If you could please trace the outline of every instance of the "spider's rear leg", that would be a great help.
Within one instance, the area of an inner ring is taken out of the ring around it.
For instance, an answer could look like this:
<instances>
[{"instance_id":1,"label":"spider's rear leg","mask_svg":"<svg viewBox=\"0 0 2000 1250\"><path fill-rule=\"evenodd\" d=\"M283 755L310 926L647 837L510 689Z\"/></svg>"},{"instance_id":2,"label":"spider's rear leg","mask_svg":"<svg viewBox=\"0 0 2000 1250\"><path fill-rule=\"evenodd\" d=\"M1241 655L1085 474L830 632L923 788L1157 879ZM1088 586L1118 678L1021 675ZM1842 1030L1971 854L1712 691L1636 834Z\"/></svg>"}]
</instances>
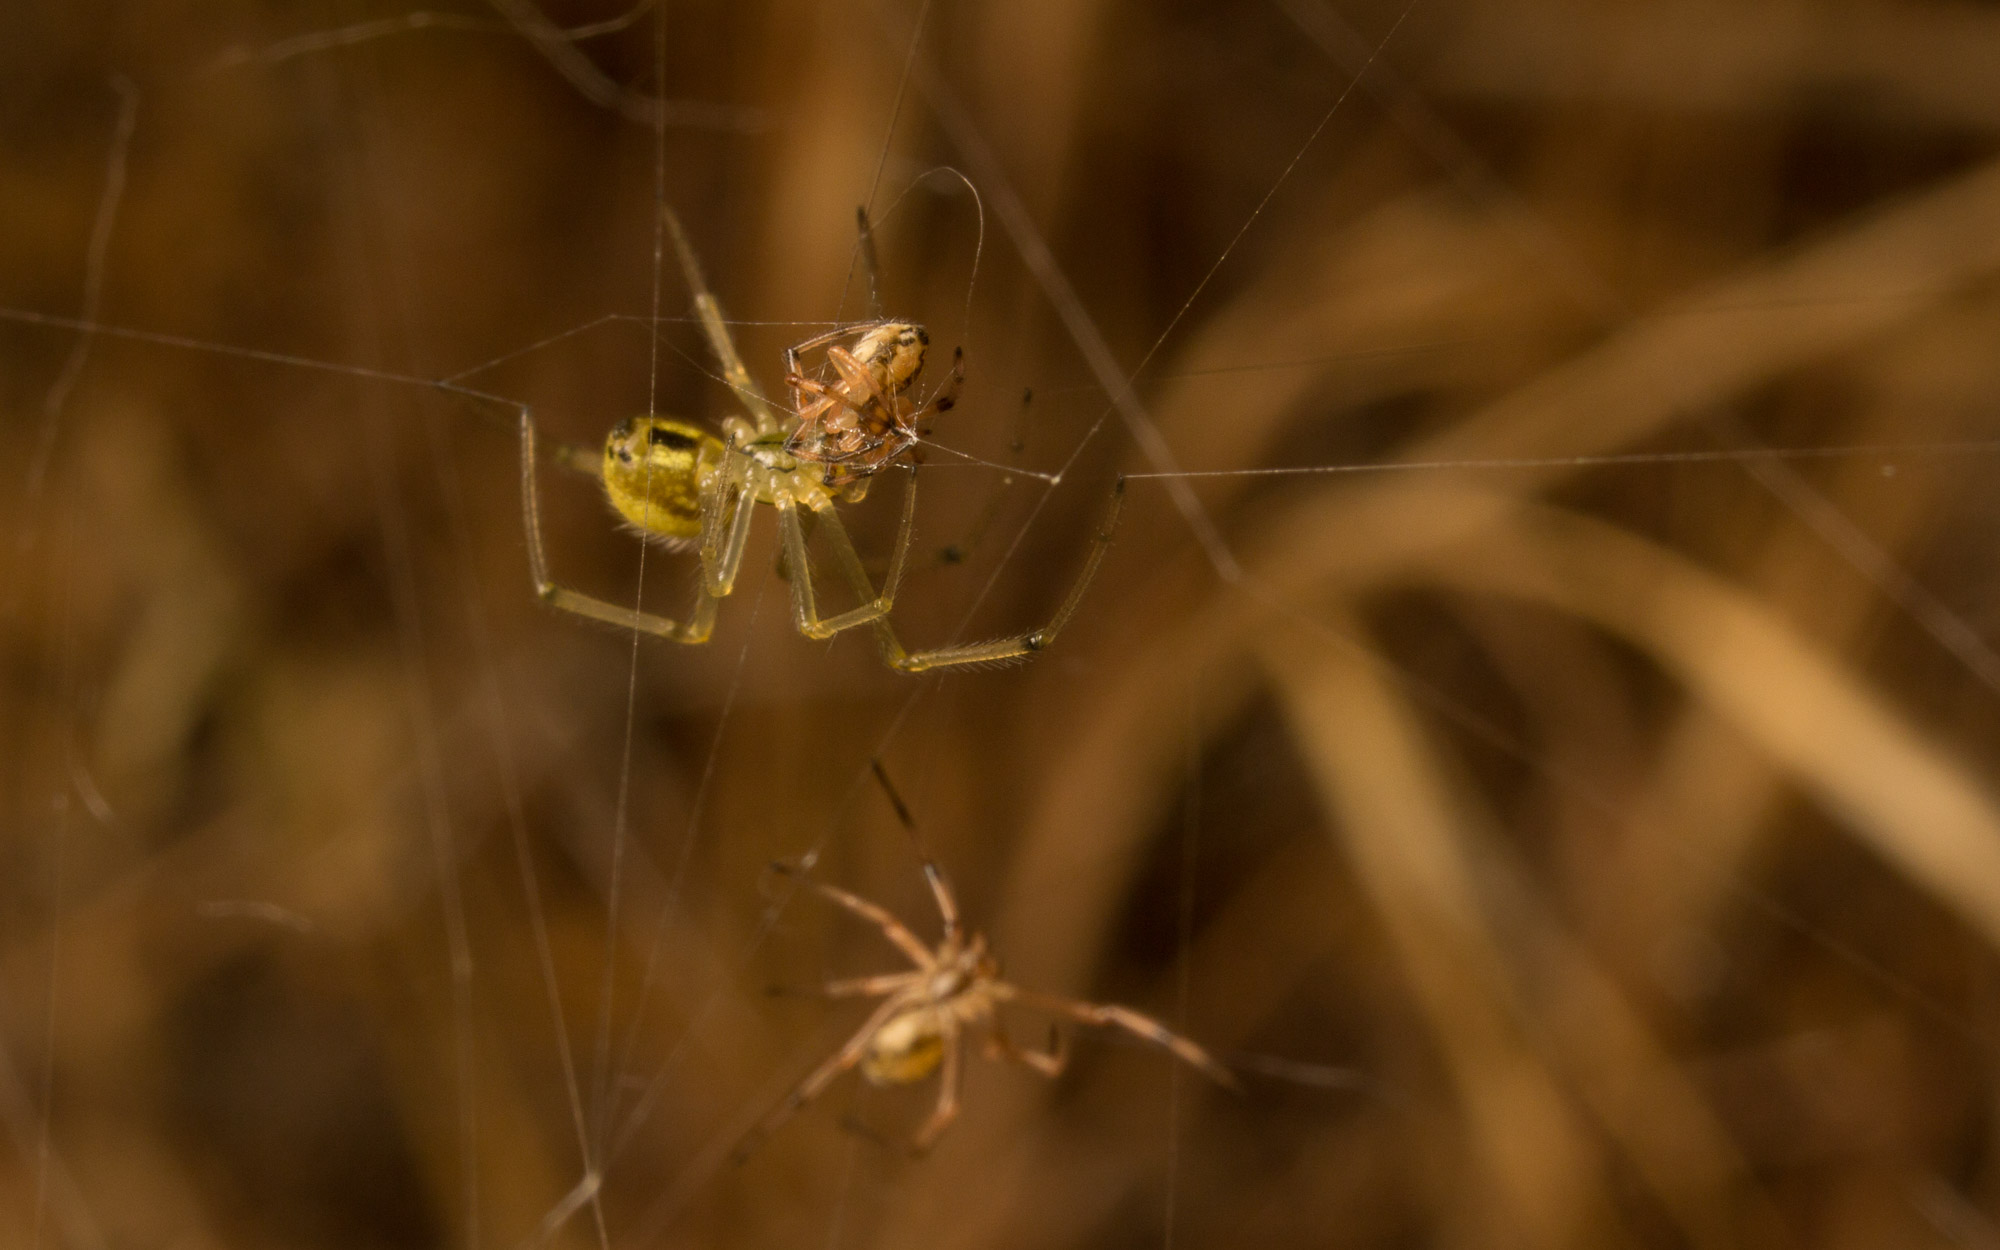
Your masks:
<instances>
[{"instance_id":1,"label":"spider's rear leg","mask_svg":"<svg viewBox=\"0 0 2000 1250\"><path fill-rule=\"evenodd\" d=\"M851 560L853 567L850 583L862 602L856 607L827 619L819 616L803 521L796 504L786 500L777 504L787 563L791 572L791 585L796 628L807 637L823 640L852 627L881 620L890 610L905 569L914 522L916 499L914 474L906 484L903 512L887 578L879 595L874 591L837 511L831 505L815 513L845 569Z\"/></svg>"},{"instance_id":2,"label":"spider's rear leg","mask_svg":"<svg viewBox=\"0 0 2000 1250\"><path fill-rule=\"evenodd\" d=\"M1073 616L1102 563L1122 513L1125 485L1123 477L1118 480L1083 565L1057 611L1042 628L1022 634L981 643L950 646L912 653L903 646L886 617L873 623L883 662L900 671L915 673L948 667L1005 663L1028 659L1048 648ZM851 581L865 583L865 574L850 544L842 561Z\"/></svg>"}]
</instances>

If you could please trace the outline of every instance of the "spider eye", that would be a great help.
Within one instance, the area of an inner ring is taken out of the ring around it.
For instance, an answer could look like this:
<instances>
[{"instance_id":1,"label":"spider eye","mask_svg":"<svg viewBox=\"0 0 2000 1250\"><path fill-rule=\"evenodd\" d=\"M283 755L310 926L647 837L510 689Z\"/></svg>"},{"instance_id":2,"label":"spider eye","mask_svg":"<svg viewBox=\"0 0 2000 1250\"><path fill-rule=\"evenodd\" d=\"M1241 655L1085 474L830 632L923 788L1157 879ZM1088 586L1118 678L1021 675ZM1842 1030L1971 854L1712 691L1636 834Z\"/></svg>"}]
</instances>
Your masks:
<instances>
[{"instance_id":1,"label":"spider eye","mask_svg":"<svg viewBox=\"0 0 2000 1250\"><path fill-rule=\"evenodd\" d=\"M648 431L649 442L655 446L662 446L672 450L689 450L696 446L696 440L687 434L673 430L654 427Z\"/></svg>"}]
</instances>

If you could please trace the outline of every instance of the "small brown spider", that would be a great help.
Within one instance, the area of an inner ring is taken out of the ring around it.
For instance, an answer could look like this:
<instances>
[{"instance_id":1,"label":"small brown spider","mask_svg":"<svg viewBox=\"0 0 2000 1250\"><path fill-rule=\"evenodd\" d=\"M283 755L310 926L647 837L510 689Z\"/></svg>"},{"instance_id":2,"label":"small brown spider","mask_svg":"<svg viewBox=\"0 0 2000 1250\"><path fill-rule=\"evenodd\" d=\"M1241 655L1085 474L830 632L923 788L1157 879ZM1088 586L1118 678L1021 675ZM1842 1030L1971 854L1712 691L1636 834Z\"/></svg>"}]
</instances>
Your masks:
<instances>
[{"instance_id":1,"label":"small brown spider","mask_svg":"<svg viewBox=\"0 0 2000 1250\"><path fill-rule=\"evenodd\" d=\"M952 376L942 391L920 407L905 394L923 367L929 338L923 327L908 322L883 321L843 327L786 349L787 383L791 388L797 423L784 448L794 459L824 465L821 484L843 499L857 499L868 478L901 458L920 461L916 446L929 427L924 418L952 410L963 380L963 351L954 351ZM820 346L838 379L830 385L804 376L802 357Z\"/></svg>"},{"instance_id":2,"label":"small brown spider","mask_svg":"<svg viewBox=\"0 0 2000 1250\"><path fill-rule=\"evenodd\" d=\"M938 1099L934 1111L912 1141L917 1152L928 1149L958 1114L961 1042L967 1031L983 1030L983 1053L990 1058L1016 1061L1051 1079L1063 1071L1068 1057L1056 1038L1047 1052L1019 1047L1007 1037L998 1014L999 1004L1011 1003L1068 1017L1086 1024L1120 1028L1161 1047L1229 1089L1240 1088L1233 1074L1202 1048L1146 1015L1121 1006L1090 1003L1027 991L1000 979L999 961L989 952L984 936L964 930L954 896L937 866L926 858L922 866L944 924L943 940L932 950L887 910L854 894L816 880L797 867L780 863L773 867L875 926L914 964L912 971L830 981L818 993L833 998L887 996L845 1045L810 1074L738 1145L734 1156L739 1162L788 1118L819 1095L843 1072L858 1065L863 1077L874 1085L911 1084L941 1069Z\"/></svg>"}]
</instances>

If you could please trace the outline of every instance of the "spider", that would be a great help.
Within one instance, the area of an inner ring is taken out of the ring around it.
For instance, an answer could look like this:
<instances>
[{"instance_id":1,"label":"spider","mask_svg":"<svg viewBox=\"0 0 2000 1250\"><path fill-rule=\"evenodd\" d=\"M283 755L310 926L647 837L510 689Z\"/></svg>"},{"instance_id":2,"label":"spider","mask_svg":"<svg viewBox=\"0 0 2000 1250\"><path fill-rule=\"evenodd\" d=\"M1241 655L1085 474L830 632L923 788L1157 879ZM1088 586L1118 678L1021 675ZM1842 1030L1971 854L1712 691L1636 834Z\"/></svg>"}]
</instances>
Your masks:
<instances>
[{"instance_id":1,"label":"spider","mask_svg":"<svg viewBox=\"0 0 2000 1250\"><path fill-rule=\"evenodd\" d=\"M952 377L943 391L919 408L904 395L922 368L929 339L923 327L904 322L883 321L837 330L787 349L787 384L792 388L798 423L785 448L797 460L824 463L821 483L845 499L855 499L866 490L867 478L907 453L912 462L922 459L917 444L929 427L924 417L953 409L963 378L962 351L954 351ZM831 387L802 375L801 355L821 346L840 380ZM840 338L854 338L852 348L840 344Z\"/></svg>"},{"instance_id":2,"label":"spider","mask_svg":"<svg viewBox=\"0 0 2000 1250\"><path fill-rule=\"evenodd\" d=\"M873 475L913 449L921 417L953 406L960 368L942 396L918 408L905 394L922 368L928 336L917 324L885 320L851 326L801 343L786 353L794 408L776 411L750 378L675 213L662 209L700 324L729 386L751 413L725 417L719 436L700 426L656 414L630 418L611 430L600 457L580 447L559 447L554 460L598 478L612 507L643 538L673 548L697 547L702 573L692 612L682 622L609 602L557 583L550 574L541 531L537 475L537 426L526 407L519 414L524 521L532 576L538 597L561 610L690 645L709 640L721 601L734 589L757 503L777 511L797 630L808 638L825 639L856 626L871 624L883 662L902 672L1023 660L1046 648L1073 615L1104 557L1122 506L1122 478L1070 590L1045 626L1013 637L913 652L903 647L888 619L914 537L915 467L908 465L901 517L886 578L877 592L834 505L862 499ZM802 512L823 531L858 606L827 617L818 610ZM803 353L822 347L839 377L832 385L815 382L798 372Z\"/></svg>"},{"instance_id":3,"label":"spider","mask_svg":"<svg viewBox=\"0 0 2000 1250\"><path fill-rule=\"evenodd\" d=\"M788 1118L823 1092L841 1073L856 1066L871 1085L912 1084L940 1071L936 1108L912 1140L915 1151L927 1151L958 1114L962 1040L968 1031L983 1031L982 1048L987 1058L1013 1060L1050 1079L1064 1071L1068 1056L1054 1032L1049 1050L1022 1048L1008 1038L998 1014L1000 1004L1013 1004L1065 1016L1085 1024L1123 1029L1172 1053L1224 1087L1240 1089L1235 1076L1204 1049L1144 1014L1122 1006L1091 1003L1028 991L1001 979L998 960L989 952L984 935L965 931L954 895L937 865L926 857L922 867L944 924L943 940L933 950L883 907L809 876L803 869L780 862L772 867L876 927L912 962L914 970L827 982L817 992L831 998L884 996L882 1001L849 1041L803 1080L735 1149L739 1162Z\"/></svg>"}]
</instances>

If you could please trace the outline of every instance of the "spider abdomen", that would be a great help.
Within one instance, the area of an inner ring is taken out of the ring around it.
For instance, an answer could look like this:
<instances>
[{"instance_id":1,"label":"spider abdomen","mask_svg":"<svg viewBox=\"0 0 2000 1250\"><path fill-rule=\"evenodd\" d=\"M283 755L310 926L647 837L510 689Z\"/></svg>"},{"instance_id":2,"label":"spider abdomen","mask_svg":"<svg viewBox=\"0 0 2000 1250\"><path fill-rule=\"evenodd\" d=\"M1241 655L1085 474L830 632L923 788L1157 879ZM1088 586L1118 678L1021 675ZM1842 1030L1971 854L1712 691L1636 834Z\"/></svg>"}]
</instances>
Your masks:
<instances>
[{"instance_id":1,"label":"spider abdomen","mask_svg":"<svg viewBox=\"0 0 2000 1250\"><path fill-rule=\"evenodd\" d=\"M725 452L722 442L699 427L660 416L631 417L614 428L606 441L602 475L607 498L623 518L647 536L674 542L699 537L702 524L702 480L719 465Z\"/></svg>"},{"instance_id":2,"label":"spider abdomen","mask_svg":"<svg viewBox=\"0 0 2000 1250\"><path fill-rule=\"evenodd\" d=\"M923 327L912 323L891 322L875 328L860 338L851 349L853 357L875 376L877 383L886 394L899 395L906 390L923 367L930 339Z\"/></svg>"},{"instance_id":3,"label":"spider abdomen","mask_svg":"<svg viewBox=\"0 0 2000 1250\"><path fill-rule=\"evenodd\" d=\"M944 1055L945 1033L935 1007L918 1007L892 1018L875 1033L859 1065L864 1078L874 1085L906 1084L922 1080L936 1070Z\"/></svg>"}]
</instances>

